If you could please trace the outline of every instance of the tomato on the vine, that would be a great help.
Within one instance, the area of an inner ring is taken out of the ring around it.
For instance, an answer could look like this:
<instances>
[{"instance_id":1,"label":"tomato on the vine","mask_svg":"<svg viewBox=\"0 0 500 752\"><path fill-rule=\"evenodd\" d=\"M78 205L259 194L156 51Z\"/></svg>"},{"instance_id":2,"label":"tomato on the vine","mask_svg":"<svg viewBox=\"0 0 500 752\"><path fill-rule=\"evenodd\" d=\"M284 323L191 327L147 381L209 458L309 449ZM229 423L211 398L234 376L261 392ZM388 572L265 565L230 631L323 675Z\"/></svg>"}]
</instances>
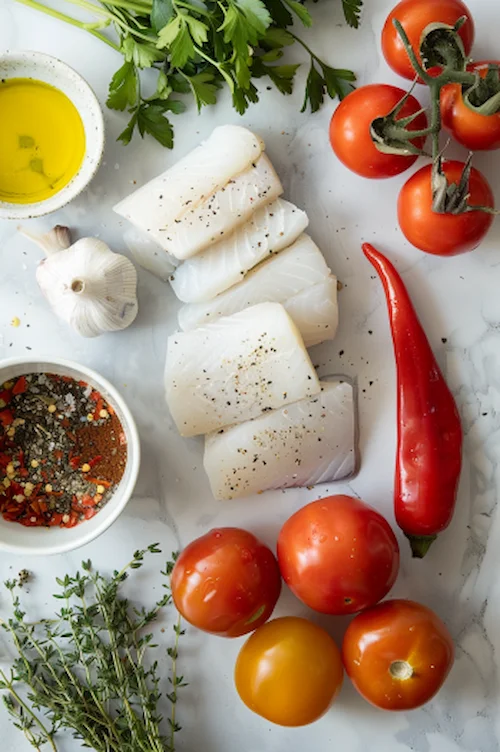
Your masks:
<instances>
[{"instance_id":1,"label":"tomato on the vine","mask_svg":"<svg viewBox=\"0 0 500 752\"><path fill-rule=\"evenodd\" d=\"M393 23L394 18L398 20L402 25L419 62L421 62L419 51L422 33L431 23L441 23L452 27L462 16L466 19L459 31L464 47L466 56L470 53L474 38L474 23L470 12L465 4L459 0L401 0L390 13L386 20L382 33L382 51L387 62L394 71L405 78L413 80L416 75L402 41Z\"/></svg>"},{"instance_id":2,"label":"tomato on the vine","mask_svg":"<svg viewBox=\"0 0 500 752\"><path fill-rule=\"evenodd\" d=\"M432 205L432 165L426 165L413 174L401 189L398 200L398 217L400 228L409 242L416 247L428 253L446 256L459 254L475 249L486 235L493 221L493 214L480 210L466 211L459 214L434 212ZM490 186L482 174L473 167L470 176L467 202L469 206L481 206L494 209L494 199ZM460 182L464 168L464 163L456 161L444 161L443 170L449 184Z\"/></svg>"},{"instance_id":3,"label":"tomato on the vine","mask_svg":"<svg viewBox=\"0 0 500 752\"><path fill-rule=\"evenodd\" d=\"M390 525L377 511L355 498L343 495L325 498L307 505L291 516L281 529L278 540L278 561L284 579L296 596L312 609L329 614L347 614L354 613L374 604L386 595L396 580L399 566L399 546Z\"/></svg>"},{"instance_id":4,"label":"tomato on the vine","mask_svg":"<svg viewBox=\"0 0 500 752\"><path fill-rule=\"evenodd\" d=\"M360 614L351 622L344 636L342 655L345 669L359 693L370 703L385 710L408 710L416 708L429 701L440 689L453 665L454 655L453 641L446 627L433 611L424 606L409 600L394 600L384 602Z\"/></svg>"},{"instance_id":5,"label":"tomato on the vine","mask_svg":"<svg viewBox=\"0 0 500 752\"><path fill-rule=\"evenodd\" d=\"M281 591L281 577L276 559L271 550L249 532L236 528L218 528L193 541L182 551L173 569L171 579L172 594L175 605L185 619L199 629L222 636L233 637L244 635L262 625L271 615Z\"/></svg>"},{"instance_id":6,"label":"tomato on the vine","mask_svg":"<svg viewBox=\"0 0 500 752\"><path fill-rule=\"evenodd\" d=\"M464 99L461 85L457 83L444 86L441 90L441 97L440 104L441 108L442 124L452 135L454 139L470 151L499 149L500 145L500 111L489 114L482 114L468 106ZM490 65L500 66L500 61L484 61L468 64L467 71L477 72L481 78L485 78L489 70Z\"/></svg>"},{"instance_id":7,"label":"tomato on the vine","mask_svg":"<svg viewBox=\"0 0 500 752\"><path fill-rule=\"evenodd\" d=\"M399 88L383 84L371 84L359 88L350 93L338 106L330 121L330 143L337 157L352 171L366 178L387 178L397 175L409 168L415 161L418 155L409 155L384 153L377 148L372 138L370 128L375 119L388 115L404 97L406 92ZM420 111L422 106L411 94L407 99L396 119L406 118ZM408 130L424 130L427 125L426 113L422 113L408 126ZM412 140L413 145L421 149L425 141L425 136Z\"/></svg>"},{"instance_id":8,"label":"tomato on the vine","mask_svg":"<svg viewBox=\"0 0 500 752\"><path fill-rule=\"evenodd\" d=\"M333 640L324 629L303 618L284 617L268 622L252 634L240 651L235 668L235 682L240 698L251 710L272 722L284 726L302 726L313 722L325 713L340 690L343 678L343 670L340 652Z\"/></svg>"}]
</instances>

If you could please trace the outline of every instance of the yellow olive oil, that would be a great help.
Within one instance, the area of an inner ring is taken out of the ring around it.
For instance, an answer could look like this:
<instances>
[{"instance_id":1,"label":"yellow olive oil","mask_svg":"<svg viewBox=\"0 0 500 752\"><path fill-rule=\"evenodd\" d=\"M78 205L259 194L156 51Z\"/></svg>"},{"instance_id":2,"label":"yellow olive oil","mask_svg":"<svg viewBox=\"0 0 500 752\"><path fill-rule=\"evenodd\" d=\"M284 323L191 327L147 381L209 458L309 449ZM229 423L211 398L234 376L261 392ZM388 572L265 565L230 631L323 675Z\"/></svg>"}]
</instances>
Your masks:
<instances>
[{"instance_id":1,"label":"yellow olive oil","mask_svg":"<svg viewBox=\"0 0 500 752\"><path fill-rule=\"evenodd\" d=\"M43 82L31 79L13 78L0 81L0 201L21 204L40 202L54 195L70 182L81 166L86 148L84 127L79 113L68 97L56 88Z\"/></svg>"}]
</instances>

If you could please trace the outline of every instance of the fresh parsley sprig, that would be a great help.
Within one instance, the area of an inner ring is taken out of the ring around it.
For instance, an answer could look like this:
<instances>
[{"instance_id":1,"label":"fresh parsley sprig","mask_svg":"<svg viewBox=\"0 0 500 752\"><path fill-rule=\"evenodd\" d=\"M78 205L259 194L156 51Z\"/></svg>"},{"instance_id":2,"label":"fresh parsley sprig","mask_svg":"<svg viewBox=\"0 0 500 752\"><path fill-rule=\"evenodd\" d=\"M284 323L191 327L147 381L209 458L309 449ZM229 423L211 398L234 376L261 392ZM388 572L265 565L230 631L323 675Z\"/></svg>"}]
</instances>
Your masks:
<instances>
[{"instance_id":1,"label":"fresh parsley sprig","mask_svg":"<svg viewBox=\"0 0 500 752\"><path fill-rule=\"evenodd\" d=\"M9 673L0 668L0 688L5 691L3 701L15 724L37 751L43 745L56 752L58 729L69 729L81 744L98 752L175 752L175 734L180 730L175 711L179 690L185 686L184 678L177 673L178 643L183 631L179 620L174 625L174 643L167 651L171 661L170 691L164 695L161 691L158 662L149 655L158 646L148 628L171 602L169 579L176 555L162 573L166 579L164 596L150 608L134 606L120 591L130 571L142 567L146 554L161 554L157 543L136 552L129 564L109 578L94 570L90 561L82 562L82 572L56 579L61 590L53 596L62 604L54 619L29 624L22 606L15 579L5 583L12 596L13 609L11 618L1 624L11 641L17 656ZM170 711L163 731L162 705Z\"/></svg>"},{"instance_id":2,"label":"fresh parsley sprig","mask_svg":"<svg viewBox=\"0 0 500 752\"><path fill-rule=\"evenodd\" d=\"M361 11L363 3L363 0L342 0L343 10L347 23L354 28L358 28L360 23Z\"/></svg>"},{"instance_id":3,"label":"fresh parsley sprig","mask_svg":"<svg viewBox=\"0 0 500 752\"><path fill-rule=\"evenodd\" d=\"M17 0L87 30L122 53L124 62L111 81L107 105L112 109L128 112L130 120L118 139L127 145L137 129L141 136L149 134L166 147L173 148L174 130L169 116L185 110L184 95L191 94L198 108L215 104L219 90L228 86L236 110L242 115L250 104L259 101L259 93L254 81L266 75L282 94L291 94L298 65L282 62L287 47L299 43L311 58L303 109L309 106L313 112L320 108L326 97L341 98L353 88L355 76L351 71L328 66L295 34L297 26L311 27L313 19L303 0L106 0L68 0L98 16L95 23L85 24L44 5L38 0ZM359 26L362 0L340 0L347 23L354 28ZM146 69L155 71L156 89L152 96L144 96L140 72ZM118 43L102 33L109 26L115 27Z\"/></svg>"}]
</instances>

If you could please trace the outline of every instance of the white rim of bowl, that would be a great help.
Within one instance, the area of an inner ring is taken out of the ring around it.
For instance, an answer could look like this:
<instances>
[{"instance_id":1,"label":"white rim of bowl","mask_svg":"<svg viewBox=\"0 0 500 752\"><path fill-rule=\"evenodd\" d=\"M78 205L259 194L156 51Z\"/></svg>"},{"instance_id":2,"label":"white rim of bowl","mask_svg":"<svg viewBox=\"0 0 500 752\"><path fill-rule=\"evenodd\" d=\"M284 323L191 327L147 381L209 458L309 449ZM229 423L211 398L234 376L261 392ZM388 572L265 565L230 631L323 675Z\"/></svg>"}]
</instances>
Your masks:
<instances>
[{"instance_id":1,"label":"white rim of bowl","mask_svg":"<svg viewBox=\"0 0 500 752\"><path fill-rule=\"evenodd\" d=\"M17 366L32 365L46 362L48 367L52 364L62 368L72 369L91 379L110 394L121 410L130 433L130 437L133 448L133 455L137 458L129 479L122 492L123 501L117 506L106 520L98 529L84 535L76 542L51 546L49 550L43 547L16 545L7 544L0 541L0 552L30 555L53 555L65 553L75 550L93 541L106 531L116 520L123 511L131 498L137 481L141 462L140 439L135 419L125 401L118 391L108 380L92 369L73 361L61 358L46 358L23 357L19 358L11 358L0 361L0 371L5 368Z\"/></svg>"},{"instance_id":2,"label":"white rim of bowl","mask_svg":"<svg viewBox=\"0 0 500 752\"><path fill-rule=\"evenodd\" d=\"M83 76L72 67L55 56L40 52L28 50L12 51L7 50L0 54L0 65L5 62L17 62L21 64L27 61L36 62L41 61L58 69L84 89L90 103L97 130L98 146L97 155L86 179L81 186L74 190L74 185L87 162L88 155L86 151L81 165L77 172L69 182L54 195L39 202L28 204L14 204L0 200L0 219L15 220L25 220L45 216L62 208L79 196L89 185L95 176L102 162L105 146L105 128L103 112L99 101L93 89ZM40 72L41 76L38 80L43 80L43 68Z\"/></svg>"}]
</instances>

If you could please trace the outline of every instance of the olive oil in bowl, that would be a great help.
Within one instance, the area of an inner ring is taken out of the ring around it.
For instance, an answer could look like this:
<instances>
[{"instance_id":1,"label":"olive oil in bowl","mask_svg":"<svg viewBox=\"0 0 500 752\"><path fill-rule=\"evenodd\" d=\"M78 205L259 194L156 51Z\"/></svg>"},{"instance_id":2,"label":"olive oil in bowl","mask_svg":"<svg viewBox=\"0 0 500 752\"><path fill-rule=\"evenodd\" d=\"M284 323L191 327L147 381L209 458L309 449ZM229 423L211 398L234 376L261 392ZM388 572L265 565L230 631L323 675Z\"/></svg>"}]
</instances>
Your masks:
<instances>
[{"instance_id":1,"label":"olive oil in bowl","mask_svg":"<svg viewBox=\"0 0 500 752\"><path fill-rule=\"evenodd\" d=\"M29 78L7 78L0 81L0 201L16 204L31 204L43 201L55 195L70 182L80 169L86 152L85 129L79 113L68 97L58 89L44 82Z\"/></svg>"}]
</instances>

